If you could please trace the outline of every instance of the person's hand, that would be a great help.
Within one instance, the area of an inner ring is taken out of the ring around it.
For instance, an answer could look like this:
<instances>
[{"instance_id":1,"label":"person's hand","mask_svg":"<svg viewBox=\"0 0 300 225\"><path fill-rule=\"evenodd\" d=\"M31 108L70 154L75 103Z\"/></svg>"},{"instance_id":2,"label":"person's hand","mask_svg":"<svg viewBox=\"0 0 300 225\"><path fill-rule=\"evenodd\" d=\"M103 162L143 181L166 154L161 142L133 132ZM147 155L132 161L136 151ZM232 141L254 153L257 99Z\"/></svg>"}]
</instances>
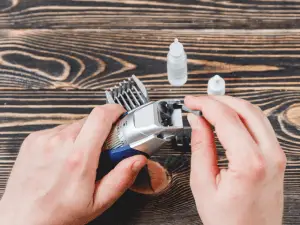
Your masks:
<instances>
[{"instance_id":1,"label":"person's hand","mask_svg":"<svg viewBox=\"0 0 300 225\"><path fill-rule=\"evenodd\" d=\"M17 225L21 224L40 225L71 225L84 224L95 218L106 210L131 186L140 170L146 164L147 160L144 156L137 156L126 159L120 163L107 175L99 181L95 182L99 159L102 146L111 129L112 125L123 112L123 108L118 105L97 106L87 118L68 125L62 125L52 129L36 132L32 134L24 141L8 182L4 195L0 203L0 224L6 224Z\"/></svg>"},{"instance_id":2,"label":"person's hand","mask_svg":"<svg viewBox=\"0 0 300 225\"><path fill-rule=\"evenodd\" d=\"M193 130L192 135L192 146L191 175L190 180L192 192L194 196L199 214L204 225L281 225L283 213L283 188L284 174L286 163L286 157L278 142L274 131L268 120L259 108L243 100L227 96L210 97L206 96L202 97L194 97L188 96L185 100L186 106L192 109L202 111L203 117L199 118L189 113L188 118ZM214 140L214 136L210 124L214 126L217 135L220 142L226 151L226 155L229 161L228 169L219 169L217 162L216 146Z\"/></svg>"}]
</instances>

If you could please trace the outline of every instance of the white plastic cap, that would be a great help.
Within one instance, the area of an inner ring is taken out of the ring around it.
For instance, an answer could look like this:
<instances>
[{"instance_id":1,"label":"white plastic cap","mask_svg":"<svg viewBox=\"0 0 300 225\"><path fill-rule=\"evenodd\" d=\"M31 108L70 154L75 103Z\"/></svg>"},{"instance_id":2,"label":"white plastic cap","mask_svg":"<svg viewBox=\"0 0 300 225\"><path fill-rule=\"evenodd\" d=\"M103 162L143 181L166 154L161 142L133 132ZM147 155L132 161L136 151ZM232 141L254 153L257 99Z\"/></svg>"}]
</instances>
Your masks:
<instances>
[{"instance_id":1,"label":"white plastic cap","mask_svg":"<svg viewBox=\"0 0 300 225\"><path fill-rule=\"evenodd\" d=\"M187 81L187 58L183 45L179 42L177 38L175 38L174 42L170 45L169 50L167 62L167 70L169 83L173 86L180 86L184 85Z\"/></svg>"},{"instance_id":2,"label":"white plastic cap","mask_svg":"<svg viewBox=\"0 0 300 225\"><path fill-rule=\"evenodd\" d=\"M208 82L208 86L207 91L208 95L225 95L225 91L226 87L225 86L225 81L221 76L217 75L216 75L211 78L210 78Z\"/></svg>"},{"instance_id":3,"label":"white plastic cap","mask_svg":"<svg viewBox=\"0 0 300 225\"><path fill-rule=\"evenodd\" d=\"M170 50L169 52L171 56L176 57L180 57L180 54L181 56L184 52L184 48L182 44L182 42L181 44L177 38L175 38L173 43L170 45L169 50Z\"/></svg>"}]
</instances>

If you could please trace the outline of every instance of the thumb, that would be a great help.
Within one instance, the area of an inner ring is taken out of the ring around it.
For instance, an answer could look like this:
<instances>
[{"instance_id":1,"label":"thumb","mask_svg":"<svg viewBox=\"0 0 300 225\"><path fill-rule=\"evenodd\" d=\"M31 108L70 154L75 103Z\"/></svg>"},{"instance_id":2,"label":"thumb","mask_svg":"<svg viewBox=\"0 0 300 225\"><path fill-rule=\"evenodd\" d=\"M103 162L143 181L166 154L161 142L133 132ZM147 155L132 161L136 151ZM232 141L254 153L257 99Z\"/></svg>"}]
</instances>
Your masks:
<instances>
[{"instance_id":1,"label":"thumb","mask_svg":"<svg viewBox=\"0 0 300 225\"><path fill-rule=\"evenodd\" d=\"M126 159L122 161L108 174L101 180L96 183L94 195L94 207L93 211L97 214L100 214L112 206L124 193L134 182L137 176L140 171L147 163L147 159L143 156L135 156Z\"/></svg>"},{"instance_id":2,"label":"thumb","mask_svg":"<svg viewBox=\"0 0 300 225\"><path fill-rule=\"evenodd\" d=\"M199 117L193 114L188 114L188 120L192 129L192 133L191 146L192 150L191 163L191 187L194 195L198 195L202 193L206 195L210 192L216 189L216 177L219 172L219 169L217 163L217 157L213 131L207 121L203 117Z\"/></svg>"}]
</instances>

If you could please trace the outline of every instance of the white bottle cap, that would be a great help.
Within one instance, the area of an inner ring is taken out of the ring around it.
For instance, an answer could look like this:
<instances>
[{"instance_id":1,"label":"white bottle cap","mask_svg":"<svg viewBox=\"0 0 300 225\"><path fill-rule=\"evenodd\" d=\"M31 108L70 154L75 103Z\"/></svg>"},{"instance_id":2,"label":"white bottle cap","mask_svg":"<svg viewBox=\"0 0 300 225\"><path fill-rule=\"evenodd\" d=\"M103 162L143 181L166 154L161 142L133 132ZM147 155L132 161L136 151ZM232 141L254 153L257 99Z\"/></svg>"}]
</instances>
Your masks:
<instances>
[{"instance_id":1,"label":"white bottle cap","mask_svg":"<svg viewBox=\"0 0 300 225\"><path fill-rule=\"evenodd\" d=\"M170 45L169 49L170 51L168 52L172 55L170 56L176 57L180 57L184 52L184 48L182 44L182 42L181 44L177 38L175 38L173 43Z\"/></svg>"},{"instance_id":2,"label":"white bottle cap","mask_svg":"<svg viewBox=\"0 0 300 225\"><path fill-rule=\"evenodd\" d=\"M207 91L208 95L225 95L225 81L221 76L217 75L216 75L211 78L210 78L208 82L208 86Z\"/></svg>"},{"instance_id":3,"label":"white bottle cap","mask_svg":"<svg viewBox=\"0 0 300 225\"><path fill-rule=\"evenodd\" d=\"M177 38L175 38L174 42L170 45L170 49L168 54L167 63L167 70L169 83L173 86L180 86L184 85L187 81L187 58L183 45L179 42Z\"/></svg>"}]
</instances>

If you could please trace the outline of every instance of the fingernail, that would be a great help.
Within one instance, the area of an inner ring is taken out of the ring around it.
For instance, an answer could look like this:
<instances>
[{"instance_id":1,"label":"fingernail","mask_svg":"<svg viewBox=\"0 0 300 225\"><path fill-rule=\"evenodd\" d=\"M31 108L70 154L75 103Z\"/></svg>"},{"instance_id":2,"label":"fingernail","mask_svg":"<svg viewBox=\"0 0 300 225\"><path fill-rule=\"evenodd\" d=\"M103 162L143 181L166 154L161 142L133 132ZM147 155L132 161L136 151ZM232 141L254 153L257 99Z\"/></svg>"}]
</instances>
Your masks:
<instances>
[{"instance_id":1,"label":"fingernail","mask_svg":"<svg viewBox=\"0 0 300 225\"><path fill-rule=\"evenodd\" d=\"M133 166L132 167L132 171L136 173L140 171L143 167L145 164L143 161L137 160L139 161L134 162Z\"/></svg>"},{"instance_id":2,"label":"fingernail","mask_svg":"<svg viewBox=\"0 0 300 225\"><path fill-rule=\"evenodd\" d=\"M201 126L200 125L199 117L191 113L189 113L187 117L187 118L192 129L199 130L200 130Z\"/></svg>"}]
</instances>

